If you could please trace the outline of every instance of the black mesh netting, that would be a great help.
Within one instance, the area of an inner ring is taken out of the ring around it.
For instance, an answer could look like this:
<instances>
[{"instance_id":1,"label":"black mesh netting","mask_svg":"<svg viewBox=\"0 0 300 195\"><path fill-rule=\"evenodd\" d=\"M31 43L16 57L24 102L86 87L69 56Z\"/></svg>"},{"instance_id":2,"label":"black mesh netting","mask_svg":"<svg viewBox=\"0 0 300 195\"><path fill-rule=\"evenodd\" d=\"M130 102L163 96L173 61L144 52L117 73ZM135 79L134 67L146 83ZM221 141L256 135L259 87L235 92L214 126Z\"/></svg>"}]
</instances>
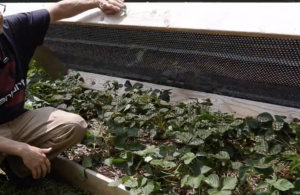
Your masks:
<instances>
[{"instance_id":1,"label":"black mesh netting","mask_svg":"<svg viewBox=\"0 0 300 195\"><path fill-rule=\"evenodd\" d=\"M86 26L62 24L55 24L50 27L44 44L49 47L68 67L73 69L119 77L133 79L183 88L213 93L247 99L300 108L300 82L299 78L300 72L300 41L289 39L263 38L187 32L140 29L113 27Z\"/></svg>"}]
</instances>

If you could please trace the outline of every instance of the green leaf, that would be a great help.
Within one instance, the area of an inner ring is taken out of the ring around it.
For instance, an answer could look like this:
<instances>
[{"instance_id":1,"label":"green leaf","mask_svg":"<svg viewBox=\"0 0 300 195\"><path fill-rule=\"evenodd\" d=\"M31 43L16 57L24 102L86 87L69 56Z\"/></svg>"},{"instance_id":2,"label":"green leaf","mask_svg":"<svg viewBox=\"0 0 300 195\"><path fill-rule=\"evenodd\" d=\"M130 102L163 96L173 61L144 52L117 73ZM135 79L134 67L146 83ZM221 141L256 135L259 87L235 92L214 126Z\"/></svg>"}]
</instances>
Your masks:
<instances>
[{"instance_id":1,"label":"green leaf","mask_svg":"<svg viewBox=\"0 0 300 195\"><path fill-rule=\"evenodd\" d=\"M97 137L95 138L100 137L100 131L94 130L88 130L87 133L89 135L92 137Z\"/></svg>"},{"instance_id":2,"label":"green leaf","mask_svg":"<svg viewBox=\"0 0 300 195\"><path fill-rule=\"evenodd\" d=\"M142 83L136 82L133 86L133 88L138 88L139 89L143 88L144 85Z\"/></svg>"},{"instance_id":3,"label":"green leaf","mask_svg":"<svg viewBox=\"0 0 300 195\"><path fill-rule=\"evenodd\" d=\"M188 177L187 182L188 185L195 189L199 188L201 182L204 178L204 176L202 175L200 175L196 177L190 176Z\"/></svg>"},{"instance_id":4,"label":"green leaf","mask_svg":"<svg viewBox=\"0 0 300 195\"><path fill-rule=\"evenodd\" d=\"M231 191L220 191L217 189L210 189L207 191L209 195L231 195Z\"/></svg>"},{"instance_id":5,"label":"green leaf","mask_svg":"<svg viewBox=\"0 0 300 195\"><path fill-rule=\"evenodd\" d=\"M275 188L281 191L286 191L290 189L294 188L294 185L289 181L285 179L281 178L277 180L273 185Z\"/></svg>"},{"instance_id":6,"label":"green leaf","mask_svg":"<svg viewBox=\"0 0 300 195\"><path fill-rule=\"evenodd\" d=\"M65 104L61 104L56 107L57 109L66 110L67 109L67 105Z\"/></svg>"},{"instance_id":7,"label":"green leaf","mask_svg":"<svg viewBox=\"0 0 300 195\"><path fill-rule=\"evenodd\" d=\"M268 147L269 149L268 143L264 140L259 141L261 142L256 143L255 147L253 148L255 149L257 153L263 154L267 154L268 152Z\"/></svg>"},{"instance_id":8,"label":"green leaf","mask_svg":"<svg viewBox=\"0 0 300 195\"><path fill-rule=\"evenodd\" d=\"M116 136L114 141L115 147L116 148L120 150L124 150L126 149L126 145L125 142L127 139L127 138L126 134L122 134L117 136Z\"/></svg>"},{"instance_id":9,"label":"green leaf","mask_svg":"<svg viewBox=\"0 0 300 195\"><path fill-rule=\"evenodd\" d=\"M239 168L239 178L242 184L245 180L246 180L248 176L248 172L250 171L251 167L249 166L243 166Z\"/></svg>"},{"instance_id":10,"label":"green leaf","mask_svg":"<svg viewBox=\"0 0 300 195\"><path fill-rule=\"evenodd\" d=\"M236 127L237 127L243 124L244 122L245 121L241 119L237 119L229 125Z\"/></svg>"},{"instance_id":11,"label":"green leaf","mask_svg":"<svg viewBox=\"0 0 300 195\"><path fill-rule=\"evenodd\" d=\"M273 121L272 126L275 131L280 131L284 126L284 122Z\"/></svg>"},{"instance_id":12,"label":"green leaf","mask_svg":"<svg viewBox=\"0 0 300 195\"><path fill-rule=\"evenodd\" d=\"M128 80L126 80L124 84L125 87L132 87L132 85L130 81Z\"/></svg>"},{"instance_id":13,"label":"green leaf","mask_svg":"<svg viewBox=\"0 0 300 195\"><path fill-rule=\"evenodd\" d=\"M141 187L145 186L146 182L147 184L148 179L144 177L140 177L139 179L138 177L138 186Z\"/></svg>"},{"instance_id":14,"label":"green leaf","mask_svg":"<svg viewBox=\"0 0 300 195\"><path fill-rule=\"evenodd\" d=\"M124 109L124 112L130 109L131 108L131 104L127 104Z\"/></svg>"},{"instance_id":15,"label":"green leaf","mask_svg":"<svg viewBox=\"0 0 300 195\"><path fill-rule=\"evenodd\" d=\"M254 119L251 119L247 121L247 123L251 129L256 129L260 126L259 125L258 121Z\"/></svg>"},{"instance_id":16,"label":"green leaf","mask_svg":"<svg viewBox=\"0 0 300 195\"><path fill-rule=\"evenodd\" d=\"M280 192L277 190L273 190L270 195L280 195Z\"/></svg>"},{"instance_id":17,"label":"green leaf","mask_svg":"<svg viewBox=\"0 0 300 195\"><path fill-rule=\"evenodd\" d=\"M266 176L268 176L274 173L274 171L272 167L262 166L255 166L254 169L255 171Z\"/></svg>"},{"instance_id":18,"label":"green leaf","mask_svg":"<svg viewBox=\"0 0 300 195\"><path fill-rule=\"evenodd\" d=\"M179 132L175 134L176 138L183 142L183 143L188 144L189 144L190 141L194 138L193 134L192 134L188 132Z\"/></svg>"},{"instance_id":19,"label":"green leaf","mask_svg":"<svg viewBox=\"0 0 300 195\"><path fill-rule=\"evenodd\" d=\"M225 151L220 151L220 152L212 156L214 157L214 158L222 160L229 160L230 158L229 154Z\"/></svg>"},{"instance_id":20,"label":"green leaf","mask_svg":"<svg viewBox=\"0 0 300 195\"><path fill-rule=\"evenodd\" d=\"M188 152L190 153L187 153L180 159L183 160L185 164L190 164L196 157L194 153Z\"/></svg>"},{"instance_id":21,"label":"green leaf","mask_svg":"<svg viewBox=\"0 0 300 195\"><path fill-rule=\"evenodd\" d=\"M204 174L210 171L212 168L205 165L204 164L201 168L201 173Z\"/></svg>"},{"instance_id":22,"label":"green leaf","mask_svg":"<svg viewBox=\"0 0 300 195\"><path fill-rule=\"evenodd\" d=\"M156 147L152 145L151 146L147 146L147 148L143 150L137 151L135 151L132 153L140 156L146 156L150 154L158 154L159 152L159 148Z\"/></svg>"},{"instance_id":23,"label":"green leaf","mask_svg":"<svg viewBox=\"0 0 300 195\"><path fill-rule=\"evenodd\" d=\"M158 98L168 103L169 101L170 103L170 94L171 94L170 90L163 90L160 94Z\"/></svg>"},{"instance_id":24,"label":"green leaf","mask_svg":"<svg viewBox=\"0 0 300 195\"><path fill-rule=\"evenodd\" d=\"M113 159L112 157L104 160L104 164L108 166L111 166Z\"/></svg>"},{"instance_id":25,"label":"green leaf","mask_svg":"<svg viewBox=\"0 0 300 195\"><path fill-rule=\"evenodd\" d=\"M276 182L277 178L275 174L273 177L272 175L272 179L268 179L268 178L264 180L269 184L272 185Z\"/></svg>"},{"instance_id":26,"label":"green leaf","mask_svg":"<svg viewBox=\"0 0 300 195\"><path fill-rule=\"evenodd\" d=\"M143 191L139 188L131 188L129 192L130 194L131 195L141 195L139 194Z\"/></svg>"},{"instance_id":27,"label":"green leaf","mask_svg":"<svg viewBox=\"0 0 300 195\"><path fill-rule=\"evenodd\" d=\"M134 151L143 150L147 147L146 146L141 144L140 142L136 141L137 142L132 142L128 144L127 143L128 150Z\"/></svg>"},{"instance_id":28,"label":"green leaf","mask_svg":"<svg viewBox=\"0 0 300 195\"><path fill-rule=\"evenodd\" d=\"M168 169L170 168L174 168L176 165L174 162L166 161L159 159L155 159L151 161L150 162L151 165L162 166L160 167Z\"/></svg>"},{"instance_id":29,"label":"green leaf","mask_svg":"<svg viewBox=\"0 0 300 195\"><path fill-rule=\"evenodd\" d=\"M193 138L189 143L188 145L193 146L199 146L203 144L204 142L202 139L198 138Z\"/></svg>"},{"instance_id":30,"label":"green leaf","mask_svg":"<svg viewBox=\"0 0 300 195\"><path fill-rule=\"evenodd\" d=\"M199 152L198 153L197 151L196 156L202 157L206 157L207 155L207 153L202 151Z\"/></svg>"},{"instance_id":31,"label":"green leaf","mask_svg":"<svg viewBox=\"0 0 300 195\"><path fill-rule=\"evenodd\" d=\"M175 107L174 110L176 115L180 115L184 114L185 111L186 110L179 107Z\"/></svg>"},{"instance_id":32,"label":"green leaf","mask_svg":"<svg viewBox=\"0 0 300 195\"><path fill-rule=\"evenodd\" d=\"M210 113L205 113L203 114L202 114L196 118L198 118L198 120L203 120L214 121L215 117Z\"/></svg>"},{"instance_id":33,"label":"green leaf","mask_svg":"<svg viewBox=\"0 0 300 195\"><path fill-rule=\"evenodd\" d=\"M122 184L122 181L120 180L116 181L114 181L109 183L108 186L113 187L117 187Z\"/></svg>"},{"instance_id":34,"label":"green leaf","mask_svg":"<svg viewBox=\"0 0 300 195\"><path fill-rule=\"evenodd\" d=\"M170 110L167 108L162 108L158 111L162 113L166 113Z\"/></svg>"},{"instance_id":35,"label":"green leaf","mask_svg":"<svg viewBox=\"0 0 300 195\"><path fill-rule=\"evenodd\" d=\"M154 182L152 181L148 181L146 186L142 188L142 191L144 195L149 195L154 191L155 187Z\"/></svg>"},{"instance_id":36,"label":"green leaf","mask_svg":"<svg viewBox=\"0 0 300 195\"><path fill-rule=\"evenodd\" d=\"M126 158L128 167L131 167L134 163L134 156L131 152L127 152L126 154Z\"/></svg>"},{"instance_id":37,"label":"green leaf","mask_svg":"<svg viewBox=\"0 0 300 195\"><path fill-rule=\"evenodd\" d=\"M104 118L109 118L115 113L113 112L105 112L104 114Z\"/></svg>"},{"instance_id":38,"label":"green leaf","mask_svg":"<svg viewBox=\"0 0 300 195\"><path fill-rule=\"evenodd\" d=\"M127 131L127 136L130 137L138 137L139 132L139 128L133 127L131 129L130 127Z\"/></svg>"},{"instance_id":39,"label":"green leaf","mask_svg":"<svg viewBox=\"0 0 300 195\"><path fill-rule=\"evenodd\" d=\"M270 122L274 120L272 115L269 113L265 112L260 114L259 114L257 118L258 121L262 123Z\"/></svg>"},{"instance_id":40,"label":"green leaf","mask_svg":"<svg viewBox=\"0 0 300 195\"><path fill-rule=\"evenodd\" d=\"M267 188L271 185L266 182L260 182L257 187L256 189L262 189Z\"/></svg>"},{"instance_id":41,"label":"green leaf","mask_svg":"<svg viewBox=\"0 0 300 195\"><path fill-rule=\"evenodd\" d=\"M214 174L212 174L210 175L203 180L209 185L214 188L218 188L219 186L219 179L218 175Z\"/></svg>"},{"instance_id":42,"label":"green leaf","mask_svg":"<svg viewBox=\"0 0 300 195\"><path fill-rule=\"evenodd\" d=\"M236 187L238 180L237 178L233 177L223 177L222 179L222 183L223 185L222 190L232 190Z\"/></svg>"},{"instance_id":43,"label":"green leaf","mask_svg":"<svg viewBox=\"0 0 300 195\"><path fill-rule=\"evenodd\" d=\"M192 170L194 176L195 175L204 174L208 172L212 169L212 168L208 166L208 163L204 161L198 160L200 159L196 159L190 164L189 165Z\"/></svg>"},{"instance_id":44,"label":"green leaf","mask_svg":"<svg viewBox=\"0 0 300 195\"><path fill-rule=\"evenodd\" d=\"M171 112L171 113L165 115L164 118L167 119L175 118L176 117L175 113Z\"/></svg>"},{"instance_id":45,"label":"green leaf","mask_svg":"<svg viewBox=\"0 0 300 195\"><path fill-rule=\"evenodd\" d=\"M181 188L183 188L187 182L189 177L189 175L184 175L184 177L182 177L180 184L181 182Z\"/></svg>"},{"instance_id":46,"label":"green leaf","mask_svg":"<svg viewBox=\"0 0 300 195\"><path fill-rule=\"evenodd\" d=\"M239 170L239 168L243 166L243 163L239 162L231 162L233 170L234 169L235 170Z\"/></svg>"},{"instance_id":47,"label":"green leaf","mask_svg":"<svg viewBox=\"0 0 300 195\"><path fill-rule=\"evenodd\" d=\"M201 130L197 132L197 134L201 139L206 140L211 134L212 136L212 132L207 130Z\"/></svg>"},{"instance_id":48,"label":"green leaf","mask_svg":"<svg viewBox=\"0 0 300 195\"><path fill-rule=\"evenodd\" d=\"M83 181L87 179L85 172L85 168L80 168L77 170L77 174L82 181L83 179Z\"/></svg>"},{"instance_id":49,"label":"green leaf","mask_svg":"<svg viewBox=\"0 0 300 195\"><path fill-rule=\"evenodd\" d=\"M220 126L219 124L218 131L220 133L224 133L230 129L230 125L228 124L221 124Z\"/></svg>"},{"instance_id":50,"label":"green leaf","mask_svg":"<svg viewBox=\"0 0 300 195\"><path fill-rule=\"evenodd\" d=\"M121 124L125 122L127 120L123 117L117 116L119 117L114 118L114 122L117 124Z\"/></svg>"},{"instance_id":51,"label":"green leaf","mask_svg":"<svg viewBox=\"0 0 300 195\"><path fill-rule=\"evenodd\" d=\"M277 144L278 145L274 145L270 150L269 154L272 155L276 155L281 152L282 148L281 145Z\"/></svg>"},{"instance_id":52,"label":"green leaf","mask_svg":"<svg viewBox=\"0 0 300 195\"><path fill-rule=\"evenodd\" d=\"M138 182L136 178L130 177L130 178L126 180L123 184L125 187L133 188L138 186Z\"/></svg>"},{"instance_id":53,"label":"green leaf","mask_svg":"<svg viewBox=\"0 0 300 195\"><path fill-rule=\"evenodd\" d=\"M286 116L282 116L274 115L274 116L276 120L276 121L280 122L284 122L284 119L288 118Z\"/></svg>"},{"instance_id":54,"label":"green leaf","mask_svg":"<svg viewBox=\"0 0 300 195\"><path fill-rule=\"evenodd\" d=\"M274 172L280 172L287 166L284 164L278 164L274 166L273 167Z\"/></svg>"},{"instance_id":55,"label":"green leaf","mask_svg":"<svg viewBox=\"0 0 300 195\"><path fill-rule=\"evenodd\" d=\"M112 160L112 164L119 168L124 168L125 165L126 167L127 161L126 160L119 158L114 159Z\"/></svg>"},{"instance_id":56,"label":"green leaf","mask_svg":"<svg viewBox=\"0 0 300 195\"><path fill-rule=\"evenodd\" d=\"M82 161L82 166L88 168L93 166L92 161L93 161L92 158L88 157L84 157Z\"/></svg>"},{"instance_id":57,"label":"green leaf","mask_svg":"<svg viewBox=\"0 0 300 195\"><path fill-rule=\"evenodd\" d=\"M297 179L294 183L293 185L296 187L292 190L294 194L300 194L300 179Z\"/></svg>"},{"instance_id":58,"label":"green leaf","mask_svg":"<svg viewBox=\"0 0 300 195\"><path fill-rule=\"evenodd\" d=\"M184 147L180 149L178 149L173 153L173 157L183 156L185 153L190 152L190 148Z\"/></svg>"}]
</instances>

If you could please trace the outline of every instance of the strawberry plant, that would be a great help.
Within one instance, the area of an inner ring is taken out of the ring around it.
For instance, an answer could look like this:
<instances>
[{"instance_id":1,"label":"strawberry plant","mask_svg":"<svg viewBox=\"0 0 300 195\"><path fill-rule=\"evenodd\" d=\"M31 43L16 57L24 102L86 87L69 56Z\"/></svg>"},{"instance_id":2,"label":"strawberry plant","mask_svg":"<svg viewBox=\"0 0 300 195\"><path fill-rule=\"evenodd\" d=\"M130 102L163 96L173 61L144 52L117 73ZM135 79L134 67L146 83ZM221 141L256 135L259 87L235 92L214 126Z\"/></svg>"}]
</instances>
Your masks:
<instances>
[{"instance_id":1,"label":"strawberry plant","mask_svg":"<svg viewBox=\"0 0 300 195\"><path fill-rule=\"evenodd\" d=\"M132 195L173 195L207 194L211 195L250 194L268 195L283 194L299 194L300 168L299 148L300 128L299 121L286 122L284 116L272 115L266 112L262 113L255 117L238 118L226 113L211 111L211 101L194 99L186 103L169 104L171 90L144 89L141 83L132 83L127 81L123 84L113 81L105 82L105 90L99 91L84 89L81 85L83 80L78 73L73 72L59 80L55 81L37 76L28 90L26 105L30 108L50 106L80 114L92 125L91 121L98 124L97 128L90 129L82 143L87 148L88 154L82 154L78 162L86 167L95 169L100 166L122 173L119 178L111 176L116 181L108 185L112 187L123 184ZM80 150L75 147L63 154L75 154L73 150ZM118 93L123 89L125 93Z\"/></svg>"}]
</instances>

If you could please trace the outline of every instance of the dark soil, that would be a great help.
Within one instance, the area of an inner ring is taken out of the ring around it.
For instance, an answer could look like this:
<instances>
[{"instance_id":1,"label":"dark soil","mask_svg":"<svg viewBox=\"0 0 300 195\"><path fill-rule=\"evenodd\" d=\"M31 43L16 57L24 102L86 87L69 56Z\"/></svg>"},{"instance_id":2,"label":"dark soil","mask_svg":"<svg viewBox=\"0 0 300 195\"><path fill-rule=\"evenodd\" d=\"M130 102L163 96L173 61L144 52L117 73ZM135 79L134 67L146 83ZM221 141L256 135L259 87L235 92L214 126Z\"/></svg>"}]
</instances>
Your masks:
<instances>
[{"instance_id":1,"label":"dark soil","mask_svg":"<svg viewBox=\"0 0 300 195\"><path fill-rule=\"evenodd\" d=\"M18 190L14 187L10 185L9 185L7 181L1 181L0 188L0 195L92 195L92 194L76 187L70 185L64 181L53 176L54 175L50 175L45 178L29 189L25 190ZM2 174L1 172L1 178L3 175Z\"/></svg>"}]
</instances>

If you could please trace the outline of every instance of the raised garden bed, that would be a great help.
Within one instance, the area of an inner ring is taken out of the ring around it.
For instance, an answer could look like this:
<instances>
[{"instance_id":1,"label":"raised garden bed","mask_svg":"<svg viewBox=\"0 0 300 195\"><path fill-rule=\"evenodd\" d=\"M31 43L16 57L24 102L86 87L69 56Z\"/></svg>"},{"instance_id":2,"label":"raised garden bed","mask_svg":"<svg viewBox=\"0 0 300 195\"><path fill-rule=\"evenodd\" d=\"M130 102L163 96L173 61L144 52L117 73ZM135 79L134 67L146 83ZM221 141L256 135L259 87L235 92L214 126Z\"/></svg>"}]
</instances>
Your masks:
<instances>
[{"instance_id":1,"label":"raised garden bed","mask_svg":"<svg viewBox=\"0 0 300 195\"><path fill-rule=\"evenodd\" d=\"M211 106L209 101L193 100L188 104L181 101L174 105L167 104L169 92L156 90L145 94L140 83L133 84L122 82L128 90L122 95L113 89L120 87L118 83L109 81L104 91L96 91L83 88L80 76L75 74L67 76L61 81L51 82L40 76L46 76L33 69L30 73L27 107L32 108L51 106L82 115L89 122L89 131L85 140L81 144L61 154L69 160L58 158L54 167L67 178L74 181L82 177L81 186L86 185L92 191L102 191L104 195L121 193L120 188L104 188L103 185L109 181L104 175L111 179L113 185L123 184L131 194L185 194L216 194L220 195L235 194L258 194L262 195L289 194L299 194L299 129L298 120L293 120L294 116L299 116L299 109L283 109L258 102L255 104L233 98L229 99L221 98ZM90 26L111 24L117 26L126 25L144 28L155 27L173 30L184 28L204 32L217 33L226 31L232 35L274 37L299 39L299 30L285 22L299 14L296 4L282 9L285 5L269 5L221 4L213 4L203 4L198 7L191 4L173 4L170 10L170 4L130 4L129 9L138 12L124 17L106 16L93 10L75 17L62 21L61 24L72 23L79 23ZM210 79L202 78L205 83L192 89L235 95L232 91L242 89L245 85L238 81L234 88L226 88L221 91L216 91ZM273 91L275 84L268 88L274 95L268 98L286 99L285 105L296 105L298 92L292 91L293 98L289 99L279 95L282 88ZM7 15L26 9L44 8L45 4L26 6L10 3ZM290 75L285 72L270 70L266 72L272 75L280 73L280 82L285 83ZM269 17L248 17L254 8L257 12L256 16L264 15L267 8ZM167 58L179 62L185 55L171 55ZM216 107L224 112L229 110L240 114L235 116L215 111ZM252 83L247 89L248 96L258 89ZM59 43L65 47L57 50L70 49L73 54L73 43L65 44ZM89 79L89 83L83 85L98 89L93 79ZM185 86L180 81L176 86L192 88L194 79ZM116 75L120 74L119 68L109 70ZM126 59L126 55L121 50L117 56ZM135 63L132 58L126 61L129 66ZM254 76L259 75L263 78L269 78L258 71ZM91 56L96 59L99 53L90 52ZM138 69L137 75L150 69ZM106 49L106 54L109 58L112 50ZM92 32L88 37L93 34L99 37L101 33ZM101 179L93 184L91 178ZM147 52L145 56L150 56L157 53ZM229 106L224 104L223 100L230 101ZM80 61L73 56L67 56L75 59L75 63ZM287 12L278 12L278 10L290 10ZM87 168L85 172L79 164ZM208 10L215 9L219 14ZM169 80L159 82L168 84ZM70 35L59 32L65 37ZM183 90L175 93L182 95ZM285 121L283 115L289 115ZM248 108L247 112L239 112ZM241 70L236 66L237 73ZM91 182L84 182L86 178ZM293 53L289 49L288 54ZM171 76L176 75L169 72Z\"/></svg>"},{"instance_id":2,"label":"raised garden bed","mask_svg":"<svg viewBox=\"0 0 300 195\"><path fill-rule=\"evenodd\" d=\"M130 193L126 191L125 187L121 185L117 188L112 188L107 185L113 181L113 180L101 174L90 169L87 169L76 162L72 161L64 157L60 156L54 160L52 164L54 174L57 178L61 178L73 185L77 187L92 193L94 195L129 195Z\"/></svg>"},{"instance_id":3,"label":"raised garden bed","mask_svg":"<svg viewBox=\"0 0 300 195\"><path fill-rule=\"evenodd\" d=\"M86 118L89 124L89 130L83 142L70 150L63 152L63 156L115 181L108 185L115 186L123 184L131 194L155 194L178 195L205 194L213 195L246 194L272 195L279 194L300 194L299 149L300 124L298 119L289 119L287 123L284 117L278 114L274 116L264 111L256 117L235 117L230 114L210 111L213 106L209 100L200 101L192 98L189 103L168 104L169 100L169 90L144 90L142 83L119 83L109 80L105 85L105 90L99 91L83 88L81 75L74 72L60 80L53 82L47 81L43 75L33 70L30 74L27 106L34 108L50 106L77 113Z\"/></svg>"}]
</instances>

